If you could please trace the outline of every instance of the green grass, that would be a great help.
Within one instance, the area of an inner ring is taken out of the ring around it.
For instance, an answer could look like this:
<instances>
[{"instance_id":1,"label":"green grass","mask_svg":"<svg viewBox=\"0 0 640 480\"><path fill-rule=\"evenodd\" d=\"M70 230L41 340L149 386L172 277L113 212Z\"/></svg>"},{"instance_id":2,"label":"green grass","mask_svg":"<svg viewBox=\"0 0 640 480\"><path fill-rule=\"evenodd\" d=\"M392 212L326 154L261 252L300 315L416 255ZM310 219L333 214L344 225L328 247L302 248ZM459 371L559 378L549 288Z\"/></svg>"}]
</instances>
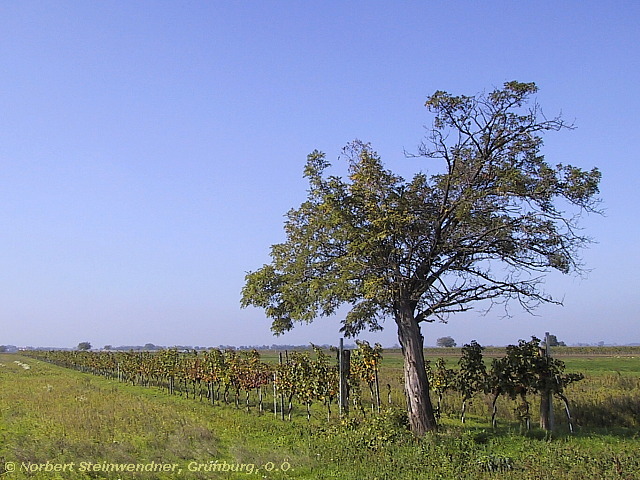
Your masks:
<instances>
[{"instance_id":1,"label":"green grass","mask_svg":"<svg viewBox=\"0 0 640 480\"><path fill-rule=\"evenodd\" d=\"M188 472L190 462L205 463L215 461L239 464L281 465L286 458L302 475L308 469L309 457L298 443L291 442L300 433L294 424L275 424L271 418L250 415L232 408L213 408L205 403L167 395L154 388L137 387L49 365L27 358L11 355L0 355L0 382L2 389L0 400L0 474L7 461L18 465L55 463L60 465L76 463L74 471L65 473L58 478L120 478L119 474L94 475L79 470L81 462L128 464L147 463L178 464L188 478L212 478L210 473ZM18 467L18 472L5 474L4 478L56 478L52 472L34 472L30 477ZM134 474L129 478L176 478L174 473ZM247 478L245 474L224 474L219 478ZM15 364L16 360L32 366L28 371Z\"/></svg>"},{"instance_id":2,"label":"green grass","mask_svg":"<svg viewBox=\"0 0 640 480\"><path fill-rule=\"evenodd\" d=\"M582 371L587 372L591 375L622 373L636 376L640 376L640 347L591 347L599 353L590 355L585 347L561 347L553 349L552 354L566 363L568 371ZM448 368L456 368L460 353L460 348L426 348L425 353L425 358L433 363L438 358L444 358ZM402 353L398 350L385 350L383 361L384 367L401 370L403 360ZM486 365L490 365L492 359L505 355L505 348L489 347L483 353Z\"/></svg>"},{"instance_id":3,"label":"green grass","mask_svg":"<svg viewBox=\"0 0 640 480\"><path fill-rule=\"evenodd\" d=\"M597 349L598 355L588 356L589 349L581 347L565 347L555 349L558 358L565 362L567 372L580 372L586 375L585 379L568 387L566 392L571 404L571 412L578 425L582 427L608 430L613 428L624 429L640 429L640 347L601 347ZM403 402L402 383L402 356L399 351L385 352L382 372L380 378L382 386L391 385L393 402L399 405ZM438 357L444 358L447 368L458 368L457 363L461 349L441 348L425 349L425 357L433 365ZM470 413L483 421L486 427L491 416L491 398L487 396L478 396L469 409ZM506 398L499 398L498 403L498 422L516 422L517 418L514 411L516 403ZM446 392L443 399L443 414L452 418L457 418L461 409L461 399L453 392ZM558 426L561 431L568 429L564 410L564 404L556 400L555 407ZM504 354L504 349L492 347L485 357L485 362L489 367L493 358ZM539 406L538 398L532 398L532 418L537 413ZM383 394L387 388L382 388Z\"/></svg>"},{"instance_id":4,"label":"green grass","mask_svg":"<svg viewBox=\"0 0 640 480\"><path fill-rule=\"evenodd\" d=\"M511 401L502 401L498 430L489 429L485 400L477 398L467 423L463 427L458 420L458 404L455 395L446 396L440 430L417 440L407 432L401 391L394 391L391 408L383 416L357 415L341 421L335 417L327 424L321 406L314 406L312 422L307 422L302 408L298 406L292 422L276 420L272 413L245 412L232 406L211 406L207 402L168 395L158 389L134 386L38 362L26 357L0 354L0 453L0 479L176 478L361 479L542 479L640 479L640 463L636 453L640 447L637 417L622 414L638 403L640 387L636 364L613 358L583 359L587 378L568 393L577 416L583 423L576 435L568 435L558 408L559 431L550 439L537 429L523 434L513 416ZM176 468L169 472L81 472L81 462L134 465L161 464ZM398 357L386 356L382 376L383 382L401 372ZM242 472L190 471L201 465L205 468L245 465ZM23 464L40 470L74 464L67 472L21 471ZM31 365L28 370L13 362L17 361ZM17 467L17 472L7 472L10 463Z\"/></svg>"},{"instance_id":5,"label":"green grass","mask_svg":"<svg viewBox=\"0 0 640 480\"><path fill-rule=\"evenodd\" d=\"M584 357L580 356L570 357L559 357L565 362L568 371L588 372L591 376L598 375L622 374L636 377L640 377L640 355L637 356L624 356L602 357Z\"/></svg>"}]
</instances>

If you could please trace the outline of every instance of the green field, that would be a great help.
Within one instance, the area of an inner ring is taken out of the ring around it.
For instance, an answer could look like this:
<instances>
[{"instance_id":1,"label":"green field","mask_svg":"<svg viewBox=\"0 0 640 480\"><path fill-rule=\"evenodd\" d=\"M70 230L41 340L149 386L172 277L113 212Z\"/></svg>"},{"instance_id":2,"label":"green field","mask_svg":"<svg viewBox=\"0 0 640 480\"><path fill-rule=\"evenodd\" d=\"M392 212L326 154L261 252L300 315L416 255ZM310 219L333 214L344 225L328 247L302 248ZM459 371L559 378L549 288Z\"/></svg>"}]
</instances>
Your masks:
<instances>
[{"instance_id":1,"label":"green field","mask_svg":"<svg viewBox=\"0 0 640 480\"><path fill-rule=\"evenodd\" d=\"M391 385L391 396L384 395L387 411L380 416L365 412L340 421L335 414L328 423L319 405L309 422L298 405L290 422L276 419L271 412L246 411L233 405L211 406L205 401L167 394L156 387L135 386L43 363L23 356L0 354L0 479L161 478L206 479L212 478L407 479L492 479L496 478L547 479L640 479L640 461L636 453L640 447L640 349L639 354L562 356L568 371L582 371L587 377L567 391L578 426L576 435L568 434L559 404L557 416L558 431L550 438L537 429L523 433L514 415L512 401L500 400L498 429L490 429L486 399L480 398L473 403L470 420L463 426L458 419L459 401L454 395L444 396L440 431L416 440L405 430L401 384L401 358L399 352L385 352L380 383ZM443 349L426 352L433 361ZM447 360L454 366L457 357L450 355Z\"/></svg>"}]
</instances>

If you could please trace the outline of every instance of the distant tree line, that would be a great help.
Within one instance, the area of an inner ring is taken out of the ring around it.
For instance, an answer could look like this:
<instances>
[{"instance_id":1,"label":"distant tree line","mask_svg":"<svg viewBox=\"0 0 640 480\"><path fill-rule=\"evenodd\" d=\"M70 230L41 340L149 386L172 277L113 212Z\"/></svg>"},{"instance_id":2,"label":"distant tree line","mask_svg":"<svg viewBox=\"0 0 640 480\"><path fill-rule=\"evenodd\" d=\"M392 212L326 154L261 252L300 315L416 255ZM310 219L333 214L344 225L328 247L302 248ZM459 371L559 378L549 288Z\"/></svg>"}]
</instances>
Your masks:
<instances>
[{"instance_id":1,"label":"distant tree line","mask_svg":"<svg viewBox=\"0 0 640 480\"><path fill-rule=\"evenodd\" d=\"M152 343L148 343L144 345L133 345L113 346L109 344L105 345L102 349L106 351L156 351L165 350L169 348L175 349L181 351L205 351L214 348L223 351L229 350L248 351L254 350L263 351L271 350L278 351L294 351L314 350L309 344L304 345L282 344L244 345L238 346L232 345L204 346L178 345L172 345L171 347L156 345ZM328 344L318 345L321 349L330 349L332 346ZM356 348L356 344L345 344L345 348Z\"/></svg>"}]
</instances>

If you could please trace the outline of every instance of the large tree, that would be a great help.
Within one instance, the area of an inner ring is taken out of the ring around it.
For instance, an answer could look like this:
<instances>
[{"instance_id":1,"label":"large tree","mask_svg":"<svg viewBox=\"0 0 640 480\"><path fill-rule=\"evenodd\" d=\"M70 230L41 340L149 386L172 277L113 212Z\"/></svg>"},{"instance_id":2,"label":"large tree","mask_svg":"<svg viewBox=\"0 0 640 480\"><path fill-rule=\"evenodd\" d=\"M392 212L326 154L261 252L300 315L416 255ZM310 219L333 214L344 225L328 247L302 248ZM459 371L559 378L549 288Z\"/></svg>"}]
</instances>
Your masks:
<instances>
[{"instance_id":1,"label":"large tree","mask_svg":"<svg viewBox=\"0 0 640 480\"><path fill-rule=\"evenodd\" d=\"M543 274L554 269L566 274L580 268L577 252L588 240L577 232L578 214L595 210L600 176L598 169L587 171L568 165L549 165L540 153L542 133L570 127L559 117L547 120L531 97L537 90L536 84L511 82L496 90L474 96L454 96L439 90L427 99L426 106L434 115L433 124L415 156L430 161L434 174L417 173L408 181L385 169L370 145L355 141L344 150L349 171L346 179L326 173L329 164L323 153L315 151L308 156L304 174L309 183L308 198L299 207L288 212L285 224L286 242L271 246L271 263L247 275L242 294L242 306L260 306L272 320L272 329L277 335L292 329L295 322L309 322L318 317L334 315L342 304L350 307L341 327L346 336L355 336L364 329L379 330L385 317L395 320L404 357L404 380L411 429L417 436L436 428L423 355L422 323L446 319L449 314L468 310L478 303L485 308L495 303L514 300L529 310L542 302L556 301L540 289Z\"/></svg>"}]
</instances>

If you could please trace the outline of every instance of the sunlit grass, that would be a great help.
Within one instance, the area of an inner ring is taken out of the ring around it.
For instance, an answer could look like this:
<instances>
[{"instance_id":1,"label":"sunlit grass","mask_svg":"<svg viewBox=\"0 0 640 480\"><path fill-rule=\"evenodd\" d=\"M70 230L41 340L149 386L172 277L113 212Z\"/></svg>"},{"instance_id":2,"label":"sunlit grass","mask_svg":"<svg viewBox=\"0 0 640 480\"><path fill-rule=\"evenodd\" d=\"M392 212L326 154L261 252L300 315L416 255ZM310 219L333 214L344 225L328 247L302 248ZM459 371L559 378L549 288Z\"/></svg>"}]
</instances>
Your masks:
<instances>
[{"instance_id":1,"label":"sunlit grass","mask_svg":"<svg viewBox=\"0 0 640 480\"><path fill-rule=\"evenodd\" d=\"M306 463L306 455L301 455L286 441L278 441L275 437L287 438L287 430L291 425L278 425L274 435L272 419L253 417L233 408L215 409L206 404L176 396L171 397L158 390L132 386L48 365L29 359L24 360L34 366L28 371L6 360L7 356L1 356L5 366L0 368L0 380L2 387L0 433L0 469L5 462L45 463L92 462L136 463L152 461L185 465L192 461L205 462L219 460L244 463L251 461L282 462L286 457L302 466ZM9 478L51 478L51 473L27 477L18 471ZM189 478L211 478L210 474L189 472ZM252 443L254 438L261 447L247 450L239 446ZM174 478L160 474L156 478Z\"/></svg>"},{"instance_id":2,"label":"sunlit grass","mask_svg":"<svg viewBox=\"0 0 640 480\"><path fill-rule=\"evenodd\" d=\"M632 366L620 374L608 374L606 359L590 364L602 366L567 392L580 425L576 435L569 435L559 404L556 415L559 429L551 438L538 429L523 431L513 413L513 402L501 398L498 429L489 427L489 405L484 397L475 398L464 426L459 422L459 398L451 391L445 395L439 431L417 440L407 433L399 358L388 358L381 373L383 416L372 415L370 408L341 421L335 413L328 423L323 406L314 403L311 422L307 422L304 407L296 406L292 422L276 419L270 410L259 414L253 403L250 414L242 407L218 405L166 393L157 388L136 386L57 367L19 356L0 354L0 474L2 479L41 478L228 478L391 479L395 480L428 478L461 479L517 478L522 479L640 479L640 464L636 452L640 446L637 425L632 414L621 415L640 399L640 384ZM6 462L48 462L64 463L85 461L118 463L173 462L185 469L193 461L206 466L210 461L271 466L270 473L263 469L260 474L209 472L104 474L72 472L63 474L18 472L9 474L2 469ZM393 382L390 406L384 384ZM286 472L276 470L281 465L289 466ZM15 360L31 366L23 369ZM610 425L612 417L620 423ZM536 400L531 410L536 413Z\"/></svg>"}]
</instances>

